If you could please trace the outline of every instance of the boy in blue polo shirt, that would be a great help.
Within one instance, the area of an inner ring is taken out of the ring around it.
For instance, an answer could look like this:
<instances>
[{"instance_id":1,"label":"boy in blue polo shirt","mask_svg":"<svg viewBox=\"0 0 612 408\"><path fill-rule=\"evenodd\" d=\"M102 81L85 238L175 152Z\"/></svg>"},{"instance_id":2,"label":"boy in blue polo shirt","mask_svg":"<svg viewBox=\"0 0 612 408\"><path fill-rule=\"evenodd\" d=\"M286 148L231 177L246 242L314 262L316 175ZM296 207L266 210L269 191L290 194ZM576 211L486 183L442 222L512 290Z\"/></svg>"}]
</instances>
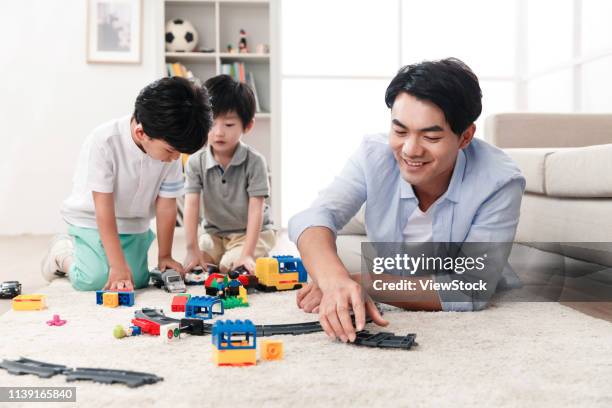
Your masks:
<instances>
[{"instance_id":1,"label":"boy in blue polo shirt","mask_svg":"<svg viewBox=\"0 0 612 408\"><path fill-rule=\"evenodd\" d=\"M195 86L184 78L162 78L145 87L137 97L133 114L109 122L100 126L86 139L77 162L72 193L63 204L61 211L67 223L69 235L55 237L42 264L42 275L47 281L67 275L76 290L130 290L147 287L149 279L149 269L147 263L147 252L155 236L149 228L151 219L156 216L159 250L158 267L182 270L181 264L172 259L171 252L177 212L176 197L183 195L183 176L179 153L193 153L205 145L212 120L206 89Z\"/></svg>"}]
</instances>

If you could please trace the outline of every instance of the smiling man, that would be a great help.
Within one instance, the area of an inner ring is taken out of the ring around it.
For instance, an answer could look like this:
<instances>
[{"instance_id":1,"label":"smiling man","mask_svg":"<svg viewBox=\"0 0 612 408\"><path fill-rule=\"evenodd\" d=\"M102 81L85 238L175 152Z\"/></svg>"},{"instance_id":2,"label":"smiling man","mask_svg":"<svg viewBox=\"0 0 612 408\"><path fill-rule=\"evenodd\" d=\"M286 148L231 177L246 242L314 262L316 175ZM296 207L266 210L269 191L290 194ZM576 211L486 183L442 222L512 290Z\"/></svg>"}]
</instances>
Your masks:
<instances>
[{"instance_id":1,"label":"smiling man","mask_svg":"<svg viewBox=\"0 0 612 408\"><path fill-rule=\"evenodd\" d=\"M289 223L290 238L296 243L313 282L297 293L297 304L306 311L318 311L321 323L329 337L353 342L356 333L349 313L354 312L357 330L364 328L366 313L379 325L387 325L370 298L365 297L358 276L351 276L337 255L335 235L365 203L365 221L368 240L375 242L512 242L516 231L525 181L518 168L506 154L474 136L476 129L475 122L482 110L482 95L477 77L463 62L452 58L439 61L428 61L402 68L388 86L384 100L391 111L391 128L388 135L367 136L339 175L320 195L311 207L293 217ZM437 290L420 288L413 298L395 304L411 310L476 310L480 309L469 302L447 302ZM515 279L510 270L501 268L496 276L487 276L487 283L494 288Z\"/></svg>"}]
</instances>

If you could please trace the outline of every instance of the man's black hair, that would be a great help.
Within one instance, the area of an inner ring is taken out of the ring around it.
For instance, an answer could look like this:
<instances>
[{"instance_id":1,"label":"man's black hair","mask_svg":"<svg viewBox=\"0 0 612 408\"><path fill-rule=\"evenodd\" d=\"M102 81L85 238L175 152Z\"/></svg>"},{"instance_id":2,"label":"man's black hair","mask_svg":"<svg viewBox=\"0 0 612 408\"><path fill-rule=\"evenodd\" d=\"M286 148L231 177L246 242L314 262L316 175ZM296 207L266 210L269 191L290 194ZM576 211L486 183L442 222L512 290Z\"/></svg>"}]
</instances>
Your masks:
<instances>
[{"instance_id":1,"label":"man's black hair","mask_svg":"<svg viewBox=\"0 0 612 408\"><path fill-rule=\"evenodd\" d=\"M482 94L478 79L471 69L459 59L452 58L435 61L426 61L401 68L389 85L386 91L385 98L386 105L391 108L396 98L400 92L405 92L420 100L430 101L442 110L454 134L460 135L478 118L482 110Z\"/></svg>"},{"instance_id":2,"label":"man's black hair","mask_svg":"<svg viewBox=\"0 0 612 408\"><path fill-rule=\"evenodd\" d=\"M207 141L209 131L212 125L211 109L206 88L196 86L184 78L173 77L159 79L142 89L135 101L134 119L141 124L146 135L152 138L163 140L179 152L191 154L200 149Z\"/></svg>"},{"instance_id":3,"label":"man's black hair","mask_svg":"<svg viewBox=\"0 0 612 408\"><path fill-rule=\"evenodd\" d=\"M216 118L220 115L231 112L235 112L239 117L244 128L251 122L255 114L256 104L254 94L249 85L235 80L230 75L219 75L206 80L205 85L209 92L213 113L213 117Z\"/></svg>"}]
</instances>

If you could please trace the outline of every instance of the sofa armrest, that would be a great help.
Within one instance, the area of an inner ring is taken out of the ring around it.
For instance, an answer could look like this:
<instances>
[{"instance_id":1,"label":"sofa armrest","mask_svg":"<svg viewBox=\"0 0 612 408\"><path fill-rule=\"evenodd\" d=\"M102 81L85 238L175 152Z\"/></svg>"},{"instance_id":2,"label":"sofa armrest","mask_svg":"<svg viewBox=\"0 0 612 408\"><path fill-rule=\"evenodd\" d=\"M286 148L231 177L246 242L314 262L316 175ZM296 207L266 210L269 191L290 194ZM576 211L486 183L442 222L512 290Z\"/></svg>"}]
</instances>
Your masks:
<instances>
[{"instance_id":1,"label":"sofa armrest","mask_svg":"<svg viewBox=\"0 0 612 408\"><path fill-rule=\"evenodd\" d=\"M501 148L558 147L578 147L612 143L612 114L569 114L535 113L502 113L488 116L485 121L485 139L492 144Z\"/></svg>"}]
</instances>

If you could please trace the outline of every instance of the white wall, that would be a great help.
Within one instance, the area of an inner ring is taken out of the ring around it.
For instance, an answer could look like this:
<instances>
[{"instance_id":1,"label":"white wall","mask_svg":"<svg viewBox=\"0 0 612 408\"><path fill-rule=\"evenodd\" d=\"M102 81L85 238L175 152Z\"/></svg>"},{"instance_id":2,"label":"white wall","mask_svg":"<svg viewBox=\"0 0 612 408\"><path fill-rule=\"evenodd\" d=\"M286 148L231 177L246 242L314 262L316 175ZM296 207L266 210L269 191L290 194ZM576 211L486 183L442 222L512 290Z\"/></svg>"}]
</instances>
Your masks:
<instances>
[{"instance_id":1,"label":"white wall","mask_svg":"<svg viewBox=\"0 0 612 408\"><path fill-rule=\"evenodd\" d=\"M609 22L612 11L612 3L608 0L546 0L530 1L524 0L526 16L526 60L522 63L527 66L525 82L527 94L527 110L537 112L565 112L608 113L612 112L612 81L610 74L612 67L612 27ZM554 10L554 18L551 18L551 10Z\"/></svg>"},{"instance_id":2,"label":"white wall","mask_svg":"<svg viewBox=\"0 0 612 408\"><path fill-rule=\"evenodd\" d=\"M384 103L384 93L390 81L401 66L423 60L454 56L463 59L479 76L483 93L483 115L516 110L516 26L517 0L394 0L294 0L283 2L281 19L282 71L282 224L286 225L291 216L305 208L342 168L365 134L388 131L390 124L389 110ZM481 118L477 123L477 137L483 137Z\"/></svg>"},{"instance_id":3,"label":"white wall","mask_svg":"<svg viewBox=\"0 0 612 408\"><path fill-rule=\"evenodd\" d=\"M0 116L2 153L0 163L0 234L45 233L62 232L66 227L59 214L60 204L70 192L74 161L84 137L98 124L118 116L131 113L134 100L141 88L159 76L162 47L161 30L163 8L159 0L144 0L142 63L137 65L86 64L86 0L22 0L0 2L2 50L0 54Z\"/></svg>"}]
</instances>

